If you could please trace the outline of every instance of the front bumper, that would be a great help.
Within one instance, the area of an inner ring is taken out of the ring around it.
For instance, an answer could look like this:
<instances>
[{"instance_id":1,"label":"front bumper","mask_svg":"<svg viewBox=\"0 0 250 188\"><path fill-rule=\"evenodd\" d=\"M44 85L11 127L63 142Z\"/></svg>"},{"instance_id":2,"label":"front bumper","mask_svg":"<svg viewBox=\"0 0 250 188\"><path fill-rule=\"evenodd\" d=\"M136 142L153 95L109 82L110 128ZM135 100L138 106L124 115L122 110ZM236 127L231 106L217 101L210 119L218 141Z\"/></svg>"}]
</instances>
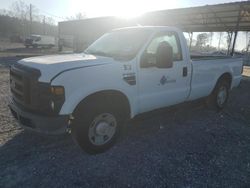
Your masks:
<instances>
[{"instance_id":1,"label":"front bumper","mask_svg":"<svg viewBox=\"0 0 250 188\"><path fill-rule=\"evenodd\" d=\"M28 129L38 132L49 134L62 134L67 132L69 127L69 115L65 115L49 116L40 115L29 112L24 111L17 106L14 101L10 101L9 103L9 107L12 114L18 121L21 126Z\"/></svg>"}]
</instances>

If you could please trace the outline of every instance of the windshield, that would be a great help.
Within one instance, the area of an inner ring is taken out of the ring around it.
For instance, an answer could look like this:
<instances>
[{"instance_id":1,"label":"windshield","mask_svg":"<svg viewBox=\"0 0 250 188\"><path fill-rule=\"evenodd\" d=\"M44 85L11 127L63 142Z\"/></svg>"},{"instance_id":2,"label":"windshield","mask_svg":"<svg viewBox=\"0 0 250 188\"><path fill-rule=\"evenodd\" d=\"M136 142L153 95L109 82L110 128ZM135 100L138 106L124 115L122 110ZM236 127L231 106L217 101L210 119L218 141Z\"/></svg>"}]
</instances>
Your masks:
<instances>
[{"instance_id":1,"label":"windshield","mask_svg":"<svg viewBox=\"0 0 250 188\"><path fill-rule=\"evenodd\" d=\"M105 34L97 40L84 51L86 53L90 54L103 56L110 57L127 60L134 58L142 46L146 41L149 36L152 32L151 30L139 29L128 29L126 30L120 30Z\"/></svg>"}]
</instances>

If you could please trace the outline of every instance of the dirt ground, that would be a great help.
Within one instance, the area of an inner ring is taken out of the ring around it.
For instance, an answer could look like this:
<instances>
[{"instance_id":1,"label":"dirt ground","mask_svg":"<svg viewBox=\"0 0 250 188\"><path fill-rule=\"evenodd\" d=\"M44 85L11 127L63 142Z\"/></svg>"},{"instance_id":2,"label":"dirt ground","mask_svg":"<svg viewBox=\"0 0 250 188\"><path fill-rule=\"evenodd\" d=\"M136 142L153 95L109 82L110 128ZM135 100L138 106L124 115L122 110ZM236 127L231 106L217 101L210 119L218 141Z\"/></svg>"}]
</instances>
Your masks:
<instances>
[{"instance_id":1,"label":"dirt ground","mask_svg":"<svg viewBox=\"0 0 250 188\"><path fill-rule=\"evenodd\" d=\"M9 49L18 48L22 48L25 46L21 43L18 43L10 42L10 40L5 38L0 37L0 52L2 52Z\"/></svg>"},{"instance_id":2,"label":"dirt ground","mask_svg":"<svg viewBox=\"0 0 250 188\"><path fill-rule=\"evenodd\" d=\"M70 135L58 136L45 136L26 131L19 127L11 116L7 107L9 94L9 78L7 65L3 63L0 67L0 165L0 187L128 187L243 187L250 187L250 84L247 66L244 73L248 79L244 79L238 88L232 91L229 102L225 110L218 112L207 109L202 102L195 102L153 112L144 115L137 119L127 123L127 129L122 138L114 147L105 153L94 156L89 155L81 151L73 142ZM14 62L16 58L9 61Z\"/></svg>"},{"instance_id":3,"label":"dirt ground","mask_svg":"<svg viewBox=\"0 0 250 188\"><path fill-rule=\"evenodd\" d=\"M0 40L0 62L2 62L1 59L2 58L17 57L22 58L26 57L44 55L48 55L60 53L72 53L74 49L70 48L64 47L62 52L59 52L57 46L51 47L53 48L39 47L35 48L29 47L31 48L25 48L25 46L21 43L12 43L8 40L1 40L1 37Z\"/></svg>"},{"instance_id":4,"label":"dirt ground","mask_svg":"<svg viewBox=\"0 0 250 188\"><path fill-rule=\"evenodd\" d=\"M40 48L42 47L36 48L26 48L23 46L19 46L16 48L5 49L4 51L0 51L0 58L8 57L6 58L13 57L27 57L31 56L48 55L58 53L58 49L57 47L49 48Z\"/></svg>"}]
</instances>

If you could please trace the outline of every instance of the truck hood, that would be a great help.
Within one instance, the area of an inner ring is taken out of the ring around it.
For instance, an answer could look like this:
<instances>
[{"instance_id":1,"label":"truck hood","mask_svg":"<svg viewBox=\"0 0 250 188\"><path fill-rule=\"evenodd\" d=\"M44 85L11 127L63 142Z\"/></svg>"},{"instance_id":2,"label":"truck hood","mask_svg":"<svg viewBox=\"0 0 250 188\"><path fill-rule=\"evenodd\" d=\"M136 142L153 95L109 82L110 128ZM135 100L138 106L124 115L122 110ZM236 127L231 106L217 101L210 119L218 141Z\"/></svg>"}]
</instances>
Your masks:
<instances>
[{"instance_id":1,"label":"truck hood","mask_svg":"<svg viewBox=\"0 0 250 188\"><path fill-rule=\"evenodd\" d=\"M50 82L53 77L62 72L68 70L87 67L96 66L107 64L114 62L113 58L96 56L82 53L83 54L76 54L56 55L40 56L36 57L26 58L19 61L17 62L20 64L40 70L41 74L41 76L38 80L45 82Z\"/></svg>"}]
</instances>

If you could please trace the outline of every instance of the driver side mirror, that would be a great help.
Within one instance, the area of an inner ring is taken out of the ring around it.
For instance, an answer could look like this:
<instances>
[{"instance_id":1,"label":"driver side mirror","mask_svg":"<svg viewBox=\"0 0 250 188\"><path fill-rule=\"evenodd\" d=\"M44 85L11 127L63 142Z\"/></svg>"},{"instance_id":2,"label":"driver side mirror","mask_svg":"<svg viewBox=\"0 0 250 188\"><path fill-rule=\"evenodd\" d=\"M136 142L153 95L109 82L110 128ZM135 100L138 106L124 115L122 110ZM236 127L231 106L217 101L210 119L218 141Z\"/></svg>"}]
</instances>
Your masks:
<instances>
[{"instance_id":1,"label":"driver side mirror","mask_svg":"<svg viewBox=\"0 0 250 188\"><path fill-rule=\"evenodd\" d=\"M161 42L158 47L156 53L156 66L159 68L169 68L173 67L173 48L166 42Z\"/></svg>"},{"instance_id":2,"label":"driver side mirror","mask_svg":"<svg viewBox=\"0 0 250 188\"><path fill-rule=\"evenodd\" d=\"M173 67L173 48L166 42L161 42L158 47L155 54L148 53L144 52L141 58L140 66L143 68L151 67L164 68L169 68Z\"/></svg>"}]
</instances>

